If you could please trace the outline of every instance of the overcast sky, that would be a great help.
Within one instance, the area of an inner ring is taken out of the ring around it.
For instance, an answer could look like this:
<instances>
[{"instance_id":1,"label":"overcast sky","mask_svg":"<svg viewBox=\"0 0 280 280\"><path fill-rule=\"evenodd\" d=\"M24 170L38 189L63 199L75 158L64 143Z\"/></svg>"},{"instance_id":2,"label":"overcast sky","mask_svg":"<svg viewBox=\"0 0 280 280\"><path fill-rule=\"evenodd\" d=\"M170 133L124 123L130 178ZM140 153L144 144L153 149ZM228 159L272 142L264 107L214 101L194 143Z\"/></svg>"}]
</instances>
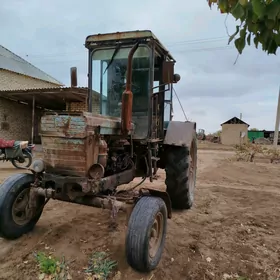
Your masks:
<instances>
[{"instance_id":1,"label":"overcast sky","mask_svg":"<svg viewBox=\"0 0 280 280\"><path fill-rule=\"evenodd\" d=\"M87 86L87 52L83 44L87 35L91 34L131 30L151 29L177 60L175 68L177 73L181 74L181 80L175 87L188 118L197 122L197 128L205 128L207 132L213 132L219 129L221 123L234 116L238 117L242 112L243 118L252 127L263 129L274 129L275 117L279 85L279 77L280 61L278 56L268 56L260 50L256 50L252 47L246 48L243 55L239 57L236 65L233 64L237 56L237 52L233 45L227 46L227 34L225 24L225 15L220 14L214 6L210 11L206 0L191 1L181 0L174 1L158 0L127 1L129 0L110 1L106 0L101 1L89 0L78 1L70 0L49 1L21 0L1 0L0 17L0 44L14 52L68 86L70 82L70 67L77 66L79 86ZM184 116L175 97L174 104L175 120L184 120ZM235 22L230 15L226 24L230 33L235 32Z\"/></svg>"}]
</instances>

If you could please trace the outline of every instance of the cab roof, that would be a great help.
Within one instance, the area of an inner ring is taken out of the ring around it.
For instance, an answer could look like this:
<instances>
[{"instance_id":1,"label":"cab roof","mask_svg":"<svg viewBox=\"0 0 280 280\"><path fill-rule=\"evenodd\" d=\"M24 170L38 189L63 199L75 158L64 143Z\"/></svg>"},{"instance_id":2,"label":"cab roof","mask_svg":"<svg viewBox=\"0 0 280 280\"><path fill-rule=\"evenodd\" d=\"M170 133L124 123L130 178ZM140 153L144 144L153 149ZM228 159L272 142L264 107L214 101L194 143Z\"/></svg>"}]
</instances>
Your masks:
<instances>
[{"instance_id":1,"label":"cab roof","mask_svg":"<svg viewBox=\"0 0 280 280\"><path fill-rule=\"evenodd\" d=\"M169 52L153 33L152 31L148 30L136 30L134 31L116 32L112 33L96 34L87 36L85 43L85 46L90 49L93 46L99 45L106 42L106 43L110 43L111 42L113 44L117 42L131 42L136 40L134 39L142 39L148 41L154 40L157 49L158 49L166 55L169 59L174 61L175 63L175 60Z\"/></svg>"}]
</instances>

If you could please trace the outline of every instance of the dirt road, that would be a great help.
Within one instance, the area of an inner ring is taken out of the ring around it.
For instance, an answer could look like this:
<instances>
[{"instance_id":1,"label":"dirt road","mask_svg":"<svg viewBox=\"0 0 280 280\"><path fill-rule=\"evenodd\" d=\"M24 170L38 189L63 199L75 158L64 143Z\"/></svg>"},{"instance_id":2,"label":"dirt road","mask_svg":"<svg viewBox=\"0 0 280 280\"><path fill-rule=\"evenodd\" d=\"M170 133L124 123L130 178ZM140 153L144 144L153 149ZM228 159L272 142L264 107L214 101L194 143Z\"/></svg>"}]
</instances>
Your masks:
<instances>
[{"instance_id":1,"label":"dirt road","mask_svg":"<svg viewBox=\"0 0 280 280\"><path fill-rule=\"evenodd\" d=\"M168 233L163 257L157 269L149 275L142 275L135 272L126 264L124 253L125 228L124 223L125 218L123 214L119 214L119 227L117 231L109 231L106 220L109 216L109 212L98 209L51 201L47 206L41 218L33 232L15 241L6 241L0 238L0 279L36 279L38 272L32 252L37 250L46 251L53 249L56 256L60 257L65 256L67 260L73 261L70 266L73 279L83 279L82 269L86 266L89 255L96 250L109 250L112 254L112 258L118 261L118 269L121 273L121 280L135 280L146 279L159 280L164 279L168 280L241 279L247 280L270 279L277 280L280 274L280 247L279 243L280 229L279 215L280 211L280 178L279 165L266 163L250 163L234 162L227 159L232 156L232 151L223 151L199 150L199 157L198 174L195 205L192 210L185 212L175 212L172 219L168 221ZM1 164L0 175L0 180L16 171L11 167ZM160 177L156 183L163 186L164 172L160 172Z\"/></svg>"}]
</instances>

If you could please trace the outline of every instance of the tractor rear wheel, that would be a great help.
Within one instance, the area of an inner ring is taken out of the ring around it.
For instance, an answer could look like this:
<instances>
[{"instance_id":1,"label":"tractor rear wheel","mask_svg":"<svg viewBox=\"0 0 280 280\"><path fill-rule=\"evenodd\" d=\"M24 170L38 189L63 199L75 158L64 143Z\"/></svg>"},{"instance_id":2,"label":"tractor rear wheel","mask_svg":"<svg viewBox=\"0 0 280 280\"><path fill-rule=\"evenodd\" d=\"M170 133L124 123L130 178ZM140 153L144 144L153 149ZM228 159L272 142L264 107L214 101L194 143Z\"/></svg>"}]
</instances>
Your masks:
<instances>
[{"instance_id":1,"label":"tractor rear wheel","mask_svg":"<svg viewBox=\"0 0 280 280\"><path fill-rule=\"evenodd\" d=\"M165 150L166 163L165 164L166 178L165 183L167 187L167 191L170 197L173 209L189 209L192 207L194 199L194 193L196 181L197 157L197 145L196 138L194 138L190 147L186 147L170 146Z\"/></svg>"}]
</instances>

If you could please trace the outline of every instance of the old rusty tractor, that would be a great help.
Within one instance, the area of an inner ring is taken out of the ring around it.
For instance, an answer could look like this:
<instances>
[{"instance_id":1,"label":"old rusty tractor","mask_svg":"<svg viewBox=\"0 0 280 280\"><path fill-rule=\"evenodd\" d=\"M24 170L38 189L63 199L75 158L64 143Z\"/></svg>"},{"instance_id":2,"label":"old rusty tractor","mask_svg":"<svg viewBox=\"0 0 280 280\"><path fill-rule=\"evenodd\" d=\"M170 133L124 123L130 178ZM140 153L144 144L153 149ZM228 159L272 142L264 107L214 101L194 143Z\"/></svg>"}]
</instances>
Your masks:
<instances>
[{"instance_id":1,"label":"old rusty tractor","mask_svg":"<svg viewBox=\"0 0 280 280\"><path fill-rule=\"evenodd\" d=\"M67 112L47 112L41 119L41 137L43 149L43 158L35 160L30 168L30 173L12 175L0 186L0 235L8 239L15 239L32 230L38 221L47 202L51 199L109 209L114 219L119 210L127 211L126 260L134 269L144 272L153 270L160 261L165 242L167 226L167 219L171 217L172 209L189 209L193 206L197 163L196 123L175 121L171 121L173 84L180 80L180 76L174 73L175 60L151 31L130 31L127 32L91 35L86 38L85 46L89 50L88 91L88 112L75 113ZM158 168L166 170L166 188L152 188L150 184L143 184L147 178L151 183L155 178ZM140 177L131 189L121 190L118 186L132 182L136 177ZM92 100L97 96L99 101L98 105Z\"/></svg>"},{"instance_id":2,"label":"old rusty tractor","mask_svg":"<svg viewBox=\"0 0 280 280\"><path fill-rule=\"evenodd\" d=\"M204 129L198 129L197 136L197 140L202 140L203 142L206 138L205 131Z\"/></svg>"}]
</instances>

